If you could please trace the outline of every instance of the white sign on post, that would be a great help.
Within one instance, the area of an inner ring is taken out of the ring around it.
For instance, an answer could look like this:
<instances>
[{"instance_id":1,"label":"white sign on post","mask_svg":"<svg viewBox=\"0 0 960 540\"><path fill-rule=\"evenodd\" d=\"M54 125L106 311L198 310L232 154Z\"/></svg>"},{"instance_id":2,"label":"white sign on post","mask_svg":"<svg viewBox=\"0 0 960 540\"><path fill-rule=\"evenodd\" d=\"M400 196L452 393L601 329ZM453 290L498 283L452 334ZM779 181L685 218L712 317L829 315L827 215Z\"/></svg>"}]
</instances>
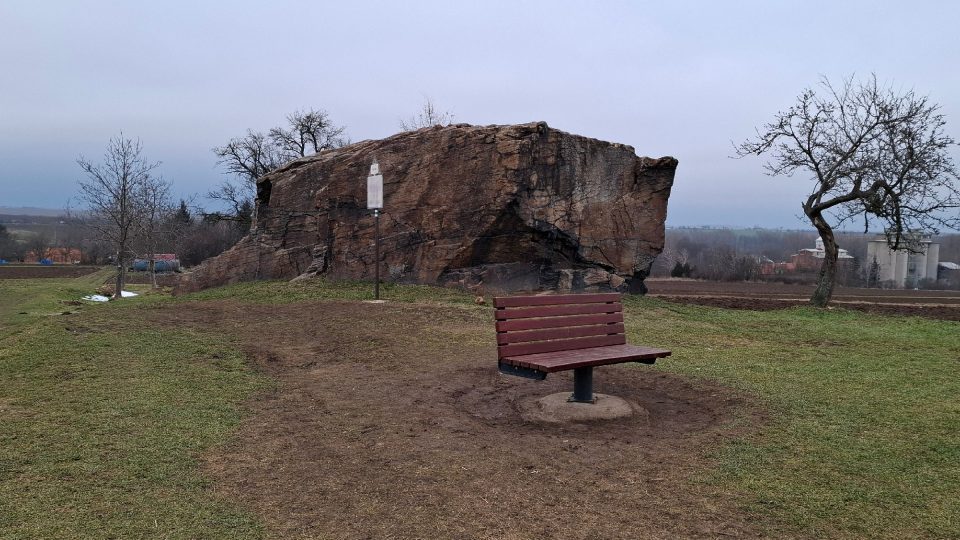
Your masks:
<instances>
[{"instance_id":1,"label":"white sign on post","mask_svg":"<svg viewBox=\"0 0 960 540\"><path fill-rule=\"evenodd\" d=\"M367 209L383 209L383 178L380 172L378 163L374 161L371 166L369 174L367 178Z\"/></svg>"}]
</instances>

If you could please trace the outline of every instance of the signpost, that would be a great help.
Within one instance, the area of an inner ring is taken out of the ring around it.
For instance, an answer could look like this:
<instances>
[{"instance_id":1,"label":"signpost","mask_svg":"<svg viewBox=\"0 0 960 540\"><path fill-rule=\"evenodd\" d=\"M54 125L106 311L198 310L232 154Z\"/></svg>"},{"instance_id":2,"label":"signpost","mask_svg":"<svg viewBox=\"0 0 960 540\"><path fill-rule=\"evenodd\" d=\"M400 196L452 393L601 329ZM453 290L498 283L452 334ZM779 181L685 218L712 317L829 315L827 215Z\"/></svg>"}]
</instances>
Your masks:
<instances>
[{"instance_id":1,"label":"signpost","mask_svg":"<svg viewBox=\"0 0 960 540\"><path fill-rule=\"evenodd\" d=\"M367 180L367 208L374 210L375 225L375 300L379 300L380 264L380 238L379 221L380 211L383 207L383 178L376 158L374 158Z\"/></svg>"}]
</instances>

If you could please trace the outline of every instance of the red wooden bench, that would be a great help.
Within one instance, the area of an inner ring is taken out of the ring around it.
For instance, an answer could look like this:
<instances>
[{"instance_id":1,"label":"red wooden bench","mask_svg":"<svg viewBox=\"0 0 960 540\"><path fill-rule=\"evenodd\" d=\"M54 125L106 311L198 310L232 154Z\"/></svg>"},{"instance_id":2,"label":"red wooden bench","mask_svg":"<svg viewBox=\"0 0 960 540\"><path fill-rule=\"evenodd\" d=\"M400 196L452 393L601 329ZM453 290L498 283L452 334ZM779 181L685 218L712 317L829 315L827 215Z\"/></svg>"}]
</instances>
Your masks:
<instances>
[{"instance_id":1,"label":"red wooden bench","mask_svg":"<svg viewBox=\"0 0 960 540\"><path fill-rule=\"evenodd\" d=\"M626 344L621 298L619 293L494 297L498 350L498 366L501 373L542 380L550 373L574 369L574 391L569 401L593 403L592 378L593 367L626 362L655 363L656 359L668 356L672 353L668 350Z\"/></svg>"}]
</instances>

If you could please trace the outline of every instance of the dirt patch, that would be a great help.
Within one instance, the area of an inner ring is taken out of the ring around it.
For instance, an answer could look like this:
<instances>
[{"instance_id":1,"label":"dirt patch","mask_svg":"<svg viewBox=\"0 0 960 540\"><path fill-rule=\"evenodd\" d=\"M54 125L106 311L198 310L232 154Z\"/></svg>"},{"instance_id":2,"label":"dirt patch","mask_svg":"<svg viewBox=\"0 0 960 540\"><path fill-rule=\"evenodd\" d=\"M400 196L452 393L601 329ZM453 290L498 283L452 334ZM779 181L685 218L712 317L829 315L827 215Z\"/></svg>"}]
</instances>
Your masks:
<instances>
[{"instance_id":1,"label":"dirt patch","mask_svg":"<svg viewBox=\"0 0 960 540\"><path fill-rule=\"evenodd\" d=\"M595 422L599 420L608 420L628 417L637 414L645 418L649 415L646 410L628 400L615 396L605 394L593 393L593 403L571 402L571 392L567 390L542 397L532 402L524 402L526 406L522 408L522 418L527 421L535 421L557 423Z\"/></svg>"},{"instance_id":2,"label":"dirt patch","mask_svg":"<svg viewBox=\"0 0 960 540\"><path fill-rule=\"evenodd\" d=\"M41 265L0 265L0 280L5 279L24 279L47 278L75 278L91 274L101 269L101 267L95 266L53 265L49 266Z\"/></svg>"},{"instance_id":3,"label":"dirt patch","mask_svg":"<svg viewBox=\"0 0 960 540\"><path fill-rule=\"evenodd\" d=\"M706 454L735 437L754 431L763 418L752 403L729 389L668 374L650 367L612 366L596 370L596 391L629 399L648 414L597 422L553 424L523 420L523 408L541 397L573 387L570 374L552 374L545 382L498 375L490 313L477 309L401 304L315 303L280 306L254 306L223 302L206 302L152 310L156 324L211 326L240 337L256 366L279 380L277 389L255 398L249 405L252 413L230 444L204 457L205 468L217 492L260 514L275 536L331 538L618 538L756 536L745 516L738 512L730 497L692 479L710 468Z\"/></svg>"}]
</instances>

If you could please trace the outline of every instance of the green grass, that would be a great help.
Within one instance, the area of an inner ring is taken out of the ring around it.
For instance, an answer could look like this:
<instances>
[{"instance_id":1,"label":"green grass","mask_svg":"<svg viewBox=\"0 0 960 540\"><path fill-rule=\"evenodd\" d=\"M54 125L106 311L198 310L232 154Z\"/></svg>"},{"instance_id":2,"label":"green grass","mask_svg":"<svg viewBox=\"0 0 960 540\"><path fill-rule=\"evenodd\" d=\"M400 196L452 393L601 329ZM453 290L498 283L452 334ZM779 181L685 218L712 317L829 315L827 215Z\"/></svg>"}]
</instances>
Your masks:
<instances>
[{"instance_id":1,"label":"green grass","mask_svg":"<svg viewBox=\"0 0 960 540\"><path fill-rule=\"evenodd\" d=\"M258 538L264 531L256 518L213 496L199 472L198 457L207 448L225 440L241 419L240 403L267 382L252 373L232 341L210 332L145 327L136 321L139 302L130 300L88 306L71 315L51 315L61 309L60 300L77 298L102 281L92 277L75 280L0 280L0 294L6 309L0 317L5 333L0 336L0 475L0 538ZM12 297L21 303L12 308L5 302Z\"/></svg>"},{"instance_id":2,"label":"green grass","mask_svg":"<svg viewBox=\"0 0 960 540\"><path fill-rule=\"evenodd\" d=\"M268 382L250 372L231 337L203 331L142 327L136 323L141 307L190 301L228 300L244 303L285 303L323 299L371 299L370 284L317 281L245 283L175 298L150 297L82 308L80 313L59 316L60 301L88 293L94 276L75 280L0 280L0 522L0 537L258 537L265 533L256 519L212 495L199 472L198 455L226 439L241 419L241 402ZM960 537L960 377L960 323L878 316L849 311L805 308L759 312L676 305L652 299L628 299L627 324L631 342L671 348L675 354L655 367L736 387L766 410L768 418L760 430L712 452L717 466L696 480L710 483L739 504L769 535L792 534L820 537ZM452 303L480 310L470 295L432 287L384 286L383 296L393 301Z\"/></svg>"},{"instance_id":3,"label":"green grass","mask_svg":"<svg viewBox=\"0 0 960 540\"><path fill-rule=\"evenodd\" d=\"M0 279L0 338L46 318L67 311L76 311L76 309L62 303L64 301L77 300L83 296L93 293L93 290L112 275L111 270L103 270L80 278L9 279L9 280Z\"/></svg>"},{"instance_id":4,"label":"green grass","mask_svg":"<svg viewBox=\"0 0 960 540\"><path fill-rule=\"evenodd\" d=\"M913 318L875 316L853 311L804 308L763 312L739 311L670 304L649 299L628 301L628 332L634 341L672 348L675 355L660 368L723 382L760 397L771 413L768 426L758 434L721 450L717 455L720 465L709 480L741 492L740 501L750 512L771 517L791 530L819 537L960 537L960 377L960 323Z\"/></svg>"}]
</instances>

